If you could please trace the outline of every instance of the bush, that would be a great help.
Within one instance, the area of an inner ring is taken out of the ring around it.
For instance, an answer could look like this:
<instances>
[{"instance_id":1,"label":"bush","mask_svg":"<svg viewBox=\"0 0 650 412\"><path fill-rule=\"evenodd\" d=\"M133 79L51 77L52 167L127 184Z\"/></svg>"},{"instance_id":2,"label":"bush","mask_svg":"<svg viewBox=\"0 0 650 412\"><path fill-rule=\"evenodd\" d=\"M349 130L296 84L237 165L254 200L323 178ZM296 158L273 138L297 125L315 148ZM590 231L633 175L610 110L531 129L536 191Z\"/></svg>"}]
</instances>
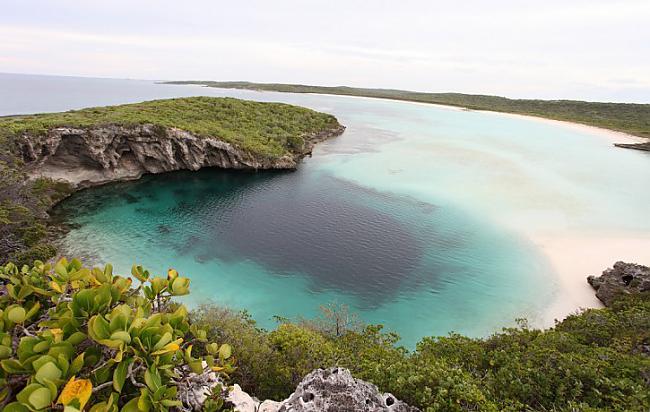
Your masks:
<instances>
[{"instance_id":1,"label":"bush","mask_svg":"<svg viewBox=\"0 0 650 412\"><path fill-rule=\"evenodd\" d=\"M199 400L189 391L198 389L208 381L216 382L217 374L225 377L235 369L229 362L231 347L226 344L209 343L206 332L188 322L188 313L186 307L174 303L171 298L189 293L189 280L170 269L166 278L150 276L149 272L138 266L133 266L132 275L141 283L134 288L131 278L114 275L111 266L89 269L76 260L69 262L62 258L54 267L37 260L33 265L20 268L11 263L0 268L1 293L0 301L0 405L8 412L52 410L62 403L66 411L82 410L86 407L91 411L165 411L176 408L194 406ZM214 411L223 405L222 387L217 384L202 403L203 410ZM195 356L199 351L205 356Z\"/></svg>"},{"instance_id":2,"label":"bush","mask_svg":"<svg viewBox=\"0 0 650 412\"><path fill-rule=\"evenodd\" d=\"M650 341L650 295L626 297L614 303L611 308L589 310L572 315L551 330L531 330L525 322L484 339L470 338L455 334L444 337L428 337L421 340L413 353L399 346L399 336L384 332L379 324L346 330L343 334L331 333L339 317L327 317L311 321L300 319L293 323L285 319L276 330L269 332L256 328L252 319L212 306L203 306L199 312L208 329L209 336L237 343L236 353L240 370L246 370L246 388L260 398L282 399L292 392L302 376L314 368L336 366L350 369L355 377L374 383L383 391L390 392L403 401L428 411L645 411L650 409L650 358L646 353Z\"/></svg>"}]
</instances>

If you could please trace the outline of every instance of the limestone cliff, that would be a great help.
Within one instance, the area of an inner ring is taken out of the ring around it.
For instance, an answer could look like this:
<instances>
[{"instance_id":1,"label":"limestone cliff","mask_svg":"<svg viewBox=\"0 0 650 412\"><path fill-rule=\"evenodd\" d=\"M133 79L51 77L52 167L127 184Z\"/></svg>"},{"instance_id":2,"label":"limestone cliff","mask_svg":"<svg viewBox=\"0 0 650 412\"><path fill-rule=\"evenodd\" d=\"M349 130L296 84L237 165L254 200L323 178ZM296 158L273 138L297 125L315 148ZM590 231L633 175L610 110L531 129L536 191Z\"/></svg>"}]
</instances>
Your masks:
<instances>
[{"instance_id":1,"label":"limestone cliff","mask_svg":"<svg viewBox=\"0 0 650 412\"><path fill-rule=\"evenodd\" d=\"M28 173L33 176L41 176L67 181L77 188L81 188L98 185L113 181L137 179L146 173L159 173L180 170L197 170L204 167L216 167L230 169L295 169L302 158L310 153L315 144L330 137L340 135L345 128L340 126L313 134L303 136L303 147L296 148L289 154L276 158L261 157L243 150L216 137L197 136L189 132L176 128L166 128L150 124L132 126L106 125L83 128L60 127L51 129L43 136L23 135L20 141L20 149Z\"/></svg>"}]
</instances>

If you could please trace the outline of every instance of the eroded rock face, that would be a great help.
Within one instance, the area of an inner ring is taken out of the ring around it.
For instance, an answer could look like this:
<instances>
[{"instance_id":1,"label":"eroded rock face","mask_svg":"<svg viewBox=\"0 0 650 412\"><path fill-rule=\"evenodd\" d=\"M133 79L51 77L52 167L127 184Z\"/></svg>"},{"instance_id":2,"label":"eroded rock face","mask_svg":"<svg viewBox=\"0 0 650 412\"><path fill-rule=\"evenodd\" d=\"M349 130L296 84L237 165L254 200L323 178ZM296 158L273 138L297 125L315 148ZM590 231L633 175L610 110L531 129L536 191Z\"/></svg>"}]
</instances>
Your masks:
<instances>
[{"instance_id":1,"label":"eroded rock face","mask_svg":"<svg viewBox=\"0 0 650 412\"><path fill-rule=\"evenodd\" d=\"M305 145L293 154L271 159L253 155L215 137L200 137L178 128L165 128L149 124L133 126L108 125L88 128L72 128L64 127L51 129L45 136L23 135L21 152L31 174L35 176L43 176L66 181L79 188L97 185L112 181L136 179L147 173L157 173L180 170L197 170L204 167L216 167L232 169L294 169L301 158L310 153L314 144L343 132L343 126L304 137Z\"/></svg>"},{"instance_id":2,"label":"eroded rock face","mask_svg":"<svg viewBox=\"0 0 650 412\"><path fill-rule=\"evenodd\" d=\"M316 370L307 375L298 386L295 392L279 407L278 412L299 411L309 412L326 411L411 411L417 410L396 399L393 395L380 393L375 385L353 378L349 370L340 368L331 368L326 370L320 369Z\"/></svg>"},{"instance_id":3,"label":"eroded rock face","mask_svg":"<svg viewBox=\"0 0 650 412\"><path fill-rule=\"evenodd\" d=\"M597 291L596 296L608 307L616 297L621 294L630 294L650 291L650 268L642 265L620 262L615 263L613 268L605 270L601 276L588 276L588 283Z\"/></svg>"},{"instance_id":4,"label":"eroded rock face","mask_svg":"<svg viewBox=\"0 0 650 412\"><path fill-rule=\"evenodd\" d=\"M265 401L252 407L248 398L239 394L228 399L234 405L236 410L243 412L309 412L338 411L355 412L359 411L376 412L413 412L419 410L396 399L393 395L387 393L381 394L375 385L354 378L348 369L336 368L318 369L305 376L292 395L283 402ZM234 399L246 399L240 405Z\"/></svg>"}]
</instances>

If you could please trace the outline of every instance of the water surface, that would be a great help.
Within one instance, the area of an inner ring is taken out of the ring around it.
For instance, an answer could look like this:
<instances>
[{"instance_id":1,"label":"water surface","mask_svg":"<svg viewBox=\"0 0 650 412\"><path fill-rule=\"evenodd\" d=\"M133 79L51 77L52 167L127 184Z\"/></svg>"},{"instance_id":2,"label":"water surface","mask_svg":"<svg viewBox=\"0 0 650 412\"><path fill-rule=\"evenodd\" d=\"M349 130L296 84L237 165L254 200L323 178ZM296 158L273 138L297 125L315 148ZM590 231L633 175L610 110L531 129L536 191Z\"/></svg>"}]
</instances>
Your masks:
<instances>
[{"instance_id":1,"label":"water surface","mask_svg":"<svg viewBox=\"0 0 650 412\"><path fill-rule=\"evenodd\" d=\"M319 305L334 301L350 305L366 322L381 323L402 335L406 345L412 345L422 336L455 331L475 336L485 335L524 316L536 321L560 292L555 272L531 238L530 233L649 233L647 180L650 176L650 157L643 153L612 148L610 141L594 133L528 119L401 102L337 96L305 95L212 89L193 86L170 86L137 81L0 75L0 114L49 111L177 96L201 95L226 96L297 104L334 114L348 128L343 136L321 144L296 172L237 172L212 169L145 177L138 182L120 183L76 193L56 211L75 226L63 241L67 251L101 262L111 262L124 273L136 262L161 273L171 266L193 279L189 304L209 300L248 310L262 326L273 327L273 316L315 316Z\"/></svg>"}]
</instances>

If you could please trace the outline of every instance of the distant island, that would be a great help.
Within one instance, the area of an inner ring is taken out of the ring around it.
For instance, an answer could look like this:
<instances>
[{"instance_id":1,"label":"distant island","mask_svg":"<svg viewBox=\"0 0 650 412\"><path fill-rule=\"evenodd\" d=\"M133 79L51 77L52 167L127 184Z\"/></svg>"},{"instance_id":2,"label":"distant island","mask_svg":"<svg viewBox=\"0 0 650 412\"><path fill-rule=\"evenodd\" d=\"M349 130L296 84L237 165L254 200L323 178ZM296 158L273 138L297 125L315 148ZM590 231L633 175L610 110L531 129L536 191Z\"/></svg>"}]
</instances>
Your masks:
<instances>
[{"instance_id":1,"label":"distant island","mask_svg":"<svg viewBox=\"0 0 650 412\"><path fill-rule=\"evenodd\" d=\"M297 93L313 93L377 98L454 106L475 110L482 110L536 116L556 120L566 121L604 128L644 138L650 139L650 104L616 103L591 102L567 100L512 99L496 96L453 93L429 93L390 89L357 88L341 86L331 87L290 84L256 83L240 81L225 82L211 81L171 81L163 83L185 85L191 84L219 88L224 88ZM642 150L650 150L650 142L634 144L617 144L617 146Z\"/></svg>"}]
</instances>

